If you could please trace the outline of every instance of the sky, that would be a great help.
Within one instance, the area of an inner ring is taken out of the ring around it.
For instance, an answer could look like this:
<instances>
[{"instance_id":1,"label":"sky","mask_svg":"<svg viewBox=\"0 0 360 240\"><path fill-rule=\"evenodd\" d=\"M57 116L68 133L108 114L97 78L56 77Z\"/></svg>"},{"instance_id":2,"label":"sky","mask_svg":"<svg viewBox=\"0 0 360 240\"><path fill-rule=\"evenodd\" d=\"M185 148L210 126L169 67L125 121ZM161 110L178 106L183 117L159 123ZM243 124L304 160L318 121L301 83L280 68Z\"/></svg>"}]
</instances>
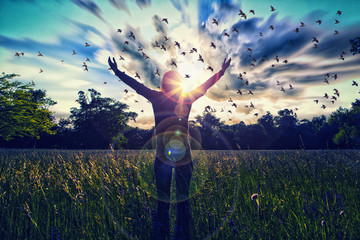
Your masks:
<instances>
[{"instance_id":1,"label":"sky","mask_svg":"<svg viewBox=\"0 0 360 240\"><path fill-rule=\"evenodd\" d=\"M136 72L141 77L136 79L150 88L157 89L165 72L176 69L184 78L184 89L190 90L205 81L220 70L224 58L232 58L231 64L224 76L201 98L193 104L190 119L202 114L206 107L210 106L216 116L227 124L235 124L243 121L247 124L256 123L257 119L268 112L274 115L280 110L287 108L293 110L299 120L330 114L340 107L350 108L352 102L360 97L360 88L353 85L353 81L360 83L360 54L352 55L350 40L360 36L360 1L346 0L338 1L326 0L243 0L173 0L169 1L157 0L58 0L51 1L29 0L3 0L0 9L0 72L20 74L16 80L26 83L34 81L36 89L43 89L57 104L50 108L57 120L68 117L72 107L80 107L77 102L78 92L93 88L106 97L114 98L129 105L129 110L139 113L136 122L128 122L132 126L146 129L154 126L153 111L150 103L118 79L108 68L107 57L115 57L120 70L135 78ZM166 49L156 46L156 41ZM130 36L130 32L134 33L135 39ZM180 43L180 49L174 42ZM16 56L16 52L25 54ZM335 95L336 88L340 96ZM200 54L204 61L199 61Z\"/></svg>"}]
</instances>

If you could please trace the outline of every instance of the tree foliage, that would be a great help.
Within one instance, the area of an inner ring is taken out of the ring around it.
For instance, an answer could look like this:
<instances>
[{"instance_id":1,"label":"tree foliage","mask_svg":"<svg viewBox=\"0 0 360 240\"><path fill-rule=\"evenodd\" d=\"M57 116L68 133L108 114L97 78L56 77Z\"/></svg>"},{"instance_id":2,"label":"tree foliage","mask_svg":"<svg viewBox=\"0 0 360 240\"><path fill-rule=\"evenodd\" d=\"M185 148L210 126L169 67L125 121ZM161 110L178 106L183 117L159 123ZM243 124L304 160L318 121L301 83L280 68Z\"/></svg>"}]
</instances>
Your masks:
<instances>
[{"instance_id":1,"label":"tree foliage","mask_svg":"<svg viewBox=\"0 0 360 240\"><path fill-rule=\"evenodd\" d=\"M19 81L13 81L14 78L20 75L16 74L8 74L2 73L0 80L0 138L7 141L15 138L16 137L22 137L39 138L42 133L55 134L52 113L48 108L57 103L46 96L46 91L44 90L34 89L35 83L30 83L24 84Z\"/></svg>"},{"instance_id":2,"label":"tree foliage","mask_svg":"<svg viewBox=\"0 0 360 240\"><path fill-rule=\"evenodd\" d=\"M107 148L110 143L119 147L127 141L122 132L128 128L127 123L130 119L135 119L138 115L134 112L126 112L129 107L125 104L111 98L101 97L101 93L93 89L89 89L87 93L80 91L78 93L78 99L76 100L80 106L79 108L71 108L71 114L66 125L66 120L62 120L63 128L67 126L71 124L73 134L74 136L73 140L75 140L74 144L81 148Z\"/></svg>"}]
</instances>

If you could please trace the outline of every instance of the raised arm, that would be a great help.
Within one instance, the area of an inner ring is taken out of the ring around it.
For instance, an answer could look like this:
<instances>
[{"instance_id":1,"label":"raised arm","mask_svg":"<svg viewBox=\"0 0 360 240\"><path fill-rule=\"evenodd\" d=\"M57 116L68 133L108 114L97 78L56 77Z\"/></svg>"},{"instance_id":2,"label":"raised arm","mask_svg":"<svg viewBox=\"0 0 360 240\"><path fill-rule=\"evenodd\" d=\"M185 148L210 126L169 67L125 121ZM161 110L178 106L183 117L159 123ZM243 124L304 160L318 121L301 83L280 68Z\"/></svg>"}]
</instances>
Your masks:
<instances>
[{"instance_id":1,"label":"raised arm","mask_svg":"<svg viewBox=\"0 0 360 240\"><path fill-rule=\"evenodd\" d=\"M139 94L150 100L151 96L155 91L148 88L144 85L140 83L133 78L122 72L118 69L117 64L115 60L115 58L114 57L112 62L110 57L109 56L108 61L109 65L115 74L117 76L125 83L132 88Z\"/></svg>"},{"instance_id":2,"label":"raised arm","mask_svg":"<svg viewBox=\"0 0 360 240\"><path fill-rule=\"evenodd\" d=\"M191 101L192 102L193 102L206 93L209 88L213 86L216 82L220 80L221 76L222 77L229 66L231 61L231 57L227 62L225 57L223 64L222 63L222 68L219 72L215 74L205 82L190 92L192 94L188 94L188 96L192 98Z\"/></svg>"}]
</instances>

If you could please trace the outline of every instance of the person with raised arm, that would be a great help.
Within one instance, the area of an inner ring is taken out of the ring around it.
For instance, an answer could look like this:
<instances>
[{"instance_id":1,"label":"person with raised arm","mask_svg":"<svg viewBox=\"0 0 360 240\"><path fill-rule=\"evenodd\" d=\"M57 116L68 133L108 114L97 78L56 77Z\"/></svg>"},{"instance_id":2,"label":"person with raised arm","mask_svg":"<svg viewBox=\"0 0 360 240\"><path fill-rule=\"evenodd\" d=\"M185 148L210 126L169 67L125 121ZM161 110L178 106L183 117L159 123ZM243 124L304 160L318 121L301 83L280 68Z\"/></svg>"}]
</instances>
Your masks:
<instances>
[{"instance_id":1,"label":"person with raised arm","mask_svg":"<svg viewBox=\"0 0 360 240\"><path fill-rule=\"evenodd\" d=\"M175 172L176 196L177 213L176 228L176 239L191 239L190 227L191 217L189 201L189 191L193 168L190 144L188 134L189 127L188 120L192 104L199 98L205 94L209 88L215 84L224 74L231 62L231 58L227 61L225 58L220 71L215 74L205 82L189 92L183 92L182 84L183 80L179 73L175 71L169 71L164 74L161 85L161 91L153 90L145 86L118 69L116 61L109 57L108 61L109 65L118 78L152 103L155 120L156 154L154 165L154 169L157 191L157 210L156 219L154 222L154 239L169 239L170 235L169 222L170 192L173 168Z\"/></svg>"}]
</instances>

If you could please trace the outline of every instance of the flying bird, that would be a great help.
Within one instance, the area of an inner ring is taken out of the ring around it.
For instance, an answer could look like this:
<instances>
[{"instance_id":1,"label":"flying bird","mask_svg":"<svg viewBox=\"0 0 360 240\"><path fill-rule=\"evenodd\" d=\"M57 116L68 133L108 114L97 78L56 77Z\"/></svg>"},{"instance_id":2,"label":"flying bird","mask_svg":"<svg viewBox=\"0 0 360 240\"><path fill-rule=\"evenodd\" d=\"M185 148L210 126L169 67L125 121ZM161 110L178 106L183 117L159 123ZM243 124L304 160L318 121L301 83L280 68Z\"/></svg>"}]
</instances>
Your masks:
<instances>
[{"instance_id":1,"label":"flying bird","mask_svg":"<svg viewBox=\"0 0 360 240\"><path fill-rule=\"evenodd\" d=\"M216 45L213 43L215 42L211 42L211 43L210 47L214 47L212 48L216 49Z\"/></svg>"},{"instance_id":2,"label":"flying bird","mask_svg":"<svg viewBox=\"0 0 360 240\"><path fill-rule=\"evenodd\" d=\"M121 33L122 31L122 29L117 29L117 33Z\"/></svg>"},{"instance_id":3,"label":"flying bird","mask_svg":"<svg viewBox=\"0 0 360 240\"><path fill-rule=\"evenodd\" d=\"M234 106L236 109L237 107L236 103L234 103L230 106Z\"/></svg>"},{"instance_id":4,"label":"flying bird","mask_svg":"<svg viewBox=\"0 0 360 240\"><path fill-rule=\"evenodd\" d=\"M254 108L255 110L255 107L251 101L250 103L250 107Z\"/></svg>"},{"instance_id":5,"label":"flying bird","mask_svg":"<svg viewBox=\"0 0 360 240\"><path fill-rule=\"evenodd\" d=\"M339 20L335 19L335 24L339 24L341 22Z\"/></svg>"},{"instance_id":6,"label":"flying bird","mask_svg":"<svg viewBox=\"0 0 360 240\"><path fill-rule=\"evenodd\" d=\"M39 51L38 52L38 56L41 57L44 55Z\"/></svg>"},{"instance_id":7,"label":"flying bird","mask_svg":"<svg viewBox=\"0 0 360 240\"><path fill-rule=\"evenodd\" d=\"M271 10L271 11L275 11L276 9L272 6L270 6Z\"/></svg>"},{"instance_id":8,"label":"flying bird","mask_svg":"<svg viewBox=\"0 0 360 240\"><path fill-rule=\"evenodd\" d=\"M162 21L166 23L167 25L168 23L168 19L167 18L163 18Z\"/></svg>"},{"instance_id":9,"label":"flying bird","mask_svg":"<svg viewBox=\"0 0 360 240\"><path fill-rule=\"evenodd\" d=\"M238 33L240 32L236 29L238 28L233 27L232 31Z\"/></svg>"},{"instance_id":10,"label":"flying bird","mask_svg":"<svg viewBox=\"0 0 360 240\"><path fill-rule=\"evenodd\" d=\"M176 67L177 67L177 65L173 60L170 65L172 65Z\"/></svg>"},{"instance_id":11,"label":"flying bird","mask_svg":"<svg viewBox=\"0 0 360 240\"><path fill-rule=\"evenodd\" d=\"M226 32L224 32L224 35L228 37L230 37L230 35Z\"/></svg>"},{"instance_id":12,"label":"flying bird","mask_svg":"<svg viewBox=\"0 0 360 240\"><path fill-rule=\"evenodd\" d=\"M161 45L160 49L164 49L162 50L166 51L166 47L163 45Z\"/></svg>"},{"instance_id":13,"label":"flying bird","mask_svg":"<svg viewBox=\"0 0 360 240\"><path fill-rule=\"evenodd\" d=\"M177 46L180 50L180 43L176 41L175 42L175 46Z\"/></svg>"},{"instance_id":14,"label":"flying bird","mask_svg":"<svg viewBox=\"0 0 360 240\"><path fill-rule=\"evenodd\" d=\"M251 90L247 90L249 91L248 94L254 95L254 94Z\"/></svg>"},{"instance_id":15,"label":"flying bird","mask_svg":"<svg viewBox=\"0 0 360 240\"><path fill-rule=\"evenodd\" d=\"M255 13L254 9L252 9L248 12L251 13L254 15L255 15Z\"/></svg>"},{"instance_id":16,"label":"flying bird","mask_svg":"<svg viewBox=\"0 0 360 240\"><path fill-rule=\"evenodd\" d=\"M119 60L125 60L121 55L120 56Z\"/></svg>"},{"instance_id":17,"label":"flying bird","mask_svg":"<svg viewBox=\"0 0 360 240\"><path fill-rule=\"evenodd\" d=\"M157 68L155 74L159 76L160 76L159 70Z\"/></svg>"},{"instance_id":18,"label":"flying bird","mask_svg":"<svg viewBox=\"0 0 360 240\"><path fill-rule=\"evenodd\" d=\"M340 16L342 12L343 11L338 10L336 14L338 14Z\"/></svg>"},{"instance_id":19,"label":"flying bird","mask_svg":"<svg viewBox=\"0 0 360 240\"><path fill-rule=\"evenodd\" d=\"M358 86L358 83L357 82L353 80L352 86Z\"/></svg>"},{"instance_id":20,"label":"flying bird","mask_svg":"<svg viewBox=\"0 0 360 240\"><path fill-rule=\"evenodd\" d=\"M289 83L289 87L290 91L292 89L294 89L292 85L290 84Z\"/></svg>"},{"instance_id":21,"label":"flying bird","mask_svg":"<svg viewBox=\"0 0 360 240\"><path fill-rule=\"evenodd\" d=\"M271 26L270 24L269 29L274 30L274 26L272 24Z\"/></svg>"},{"instance_id":22,"label":"flying bird","mask_svg":"<svg viewBox=\"0 0 360 240\"><path fill-rule=\"evenodd\" d=\"M277 54L274 59L278 62L279 62L279 58Z\"/></svg>"},{"instance_id":23,"label":"flying bird","mask_svg":"<svg viewBox=\"0 0 360 240\"><path fill-rule=\"evenodd\" d=\"M89 58L87 57L86 56L86 61L91 62Z\"/></svg>"},{"instance_id":24,"label":"flying bird","mask_svg":"<svg viewBox=\"0 0 360 240\"><path fill-rule=\"evenodd\" d=\"M128 93L128 89L126 89L123 91L127 94Z\"/></svg>"},{"instance_id":25,"label":"flying bird","mask_svg":"<svg viewBox=\"0 0 360 240\"><path fill-rule=\"evenodd\" d=\"M314 100L315 103L318 104L319 100L315 99L317 100Z\"/></svg>"},{"instance_id":26,"label":"flying bird","mask_svg":"<svg viewBox=\"0 0 360 240\"><path fill-rule=\"evenodd\" d=\"M164 41L168 41L170 39L166 36L164 36Z\"/></svg>"},{"instance_id":27,"label":"flying bird","mask_svg":"<svg viewBox=\"0 0 360 240\"><path fill-rule=\"evenodd\" d=\"M129 45L129 42L127 41L124 42L125 45Z\"/></svg>"},{"instance_id":28,"label":"flying bird","mask_svg":"<svg viewBox=\"0 0 360 240\"><path fill-rule=\"evenodd\" d=\"M22 52L18 53L20 52L15 52L15 56L19 57L21 56L19 55L24 56L24 53Z\"/></svg>"},{"instance_id":29,"label":"flying bird","mask_svg":"<svg viewBox=\"0 0 360 240\"><path fill-rule=\"evenodd\" d=\"M212 24L214 24L218 25L218 21L214 18L211 20L213 20Z\"/></svg>"},{"instance_id":30,"label":"flying bird","mask_svg":"<svg viewBox=\"0 0 360 240\"><path fill-rule=\"evenodd\" d=\"M319 40L315 37L314 36L312 42L320 43L319 42Z\"/></svg>"},{"instance_id":31,"label":"flying bird","mask_svg":"<svg viewBox=\"0 0 360 240\"><path fill-rule=\"evenodd\" d=\"M130 33L129 37L130 37L134 38L132 39L135 40L135 36L133 32L131 30Z\"/></svg>"},{"instance_id":32,"label":"flying bird","mask_svg":"<svg viewBox=\"0 0 360 240\"><path fill-rule=\"evenodd\" d=\"M239 89L238 88L237 94L238 94L242 95L242 91Z\"/></svg>"},{"instance_id":33,"label":"flying bird","mask_svg":"<svg viewBox=\"0 0 360 240\"><path fill-rule=\"evenodd\" d=\"M135 71L136 76L135 74L135 79L136 77L140 79L141 79L138 73L136 72Z\"/></svg>"},{"instance_id":34,"label":"flying bird","mask_svg":"<svg viewBox=\"0 0 360 240\"><path fill-rule=\"evenodd\" d=\"M240 9L239 10L239 14L237 15L239 15L245 19L246 20L247 19L247 15Z\"/></svg>"},{"instance_id":35,"label":"flying bird","mask_svg":"<svg viewBox=\"0 0 360 240\"><path fill-rule=\"evenodd\" d=\"M204 62L204 61L203 57L199 54L199 58L198 61Z\"/></svg>"},{"instance_id":36,"label":"flying bird","mask_svg":"<svg viewBox=\"0 0 360 240\"><path fill-rule=\"evenodd\" d=\"M320 26L322 22L321 20L317 20L316 23L318 23Z\"/></svg>"},{"instance_id":37,"label":"flying bird","mask_svg":"<svg viewBox=\"0 0 360 240\"><path fill-rule=\"evenodd\" d=\"M207 70L211 70L213 73L213 69L210 65L209 67L208 65Z\"/></svg>"},{"instance_id":38,"label":"flying bird","mask_svg":"<svg viewBox=\"0 0 360 240\"><path fill-rule=\"evenodd\" d=\"M40 69L39 73L42 73L43 71L43 69Z\"/></svg>"},{"instance_id":39,"label":"flying bird","mask_svg":"<svg viewBox=\"0 0 360 240\"><path fill-rule=\"evenodd\" d=\"M305 27L306 26L304 22L300 22L300 27Z\"/></svg>"},{"instance_id":40,"label":"flying bird","mask_svg":"<svg viewBox=\"0 0 360 240\"><path fill-rule=\"evenodd\" d=\"M90 46L86 41L85 43L85 47L89 47Z\"/></svg>"},{"instance_id":41,"label":"flying bird","mask_svg":"<svg viewBox=\"0 0 360 240\"><path fill-rule=\"evenodd\" d=\"M143 52L142 53L142 54L145 59L149 59L149 56Z\"/></svg>"},{"instance_id":42,"label":"flying bird","mask_svg":"<svg viewBox=\"0 0 360 240\"><path fill-rule=\"evenodd\" d=\"M190 78L190 75L186 74L185 73L185 78Z\"/></svg>"},{"instance_id":43,"label":"flying bird","mask_svg":"<svg viewBox=\"0 0 360 240\"><path fill-rule=\"evenodd\" d=\"M72 49L73 53L72 55L76 55L77 54L74 49L73 51Z\"/></svg>"}]
</instances>

